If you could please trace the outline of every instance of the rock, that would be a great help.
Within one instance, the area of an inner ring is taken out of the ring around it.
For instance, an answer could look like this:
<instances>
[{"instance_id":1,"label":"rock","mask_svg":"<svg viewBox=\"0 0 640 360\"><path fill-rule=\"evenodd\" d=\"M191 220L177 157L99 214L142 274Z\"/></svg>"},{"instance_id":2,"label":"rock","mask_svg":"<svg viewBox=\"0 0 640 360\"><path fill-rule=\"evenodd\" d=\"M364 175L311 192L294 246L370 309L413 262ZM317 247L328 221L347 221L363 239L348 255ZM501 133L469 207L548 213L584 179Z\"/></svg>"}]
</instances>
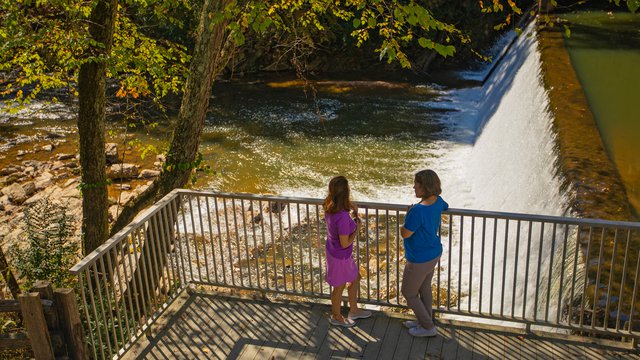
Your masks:
<instances>
[{"instance_id":1,"label":"rock","mask_svg":"<svg viewBox=\"0 0 640 360\"><path fill-rule=\"evenodd\" d=\"M11 174L5 177L0 179L0 185L5 186L11 185L12 184L16 182L20 179L21 179L21 174L17 173L13 173L15 174Z\"/></svg>"},{"instance_id":2,"label":"rock","mask_svg":"<svg viewBox=\"0 0 640 360\"><path fill-rule=\"evenodd\" d=\"M51 170L57 170L64 167L64 163L60 161L54 161L51 167Z\"/></svg>"},{"instance_id":3,"label":"rock","mask_svg":"<svg viewBox=\"0 0 640 360\"><path fill-rule=\"evenodd\" d=\"M28 197L34 193L36 192L36 186L34 182L32 181L30 181L23 184L22 183L22 187L26 195L26 197Z\"/></svg>"},{"instance_id":4,"label":"rock","mask_svg":"<svg viewBox=\"0 0 640 360\"><path fill-rule=\"evenodd\" d=\"M142 170L139 176L139 178L143 179L154 178L159 176L160 175L160 171L154 170L153 170L146 169Z\"/></svg>"},{"instance_id":5,"label":"rock","mask_svg":"<svg viewBox=\"0 0 640 360\"><path fill-rule=\"evenodd\" d=\"M76 156L73 154L67 154L61 153L56 156L57 161L58 160L66 160L74 158Z\"/></svg>"},{"instance_id":6,"label":"rock","mask_svg":"<svg viewBox=\"0 0 640 360\"><path fill-rule=\"evenodd\" d=\"M156 157L156 161L162 163L166 162L166 155L164 154L158 154Z\"/></svg>"},{"instance_id":7,"label":"rock","mask_svg":"<svg viewBox=\"0 0 640 360\"><path fill-rule=\"evenodd\" d=\"M114 205L110 206L108 211L109 215L109 221L115 221L115 220L121 211L121 206L117 205Z\"/></svg>"},{"instance_id":8,"label":"rock","mask_svg":"<svg viewBox=\"0 0 640 360\"><path fill-rule=\"evenodd\" d=\"M36 172L36 169L34 167L30 166L28 167L26 167L23 173L28 176L34 176Z\"/></svg>"},{"instance_id":9,"label":"rock","mask_svg":"<svg viewBox=\"0 0 640 360\"><path fill-rule=\"evenodd\" d=\"M80 179L76 177L76 178L69 179L63 186L63 188L67 188L72 185L79 182Z\"/></svg>"},{"instance_id":10,"label":"rock","mask_svg":"<svg viewBox=\"0 0 640 360\"><path fill-rule=\"evenodd\" d=\"M126 190L131 190L131 185L129 184L119 184L115 186L117 188L115 189Z\"/></svg>"},{"instance_id":11,"label":"rock","mask_svg":"<svg viewBox=\"0 0 640 360\"><path fill-rule=\"evenodd\" d=\"M64 138L65 135L51 132L48 132L45 136L45 138L50 139L60 139Z\"/></svg>"},{"instance_id":12,"label":"rock","mask_svg":"<svg viewBox=\"0 0 640 360\"><path fill-rule=\"evenodd\" d=\"M14 166L9 166L0 170L0 176L4 176L12 174L17 172L21 170L20 169Z\"/></svg>"},{"instance_id":13,"label":"rock","mask_svg":"<svg viewBox=\"0 0 640 360\"><path fill-rule=\"evenodd\" d=\"M135 191L136 194L140 194L147 190L149 188L150 184L144 184L146 185L142 185L136 188Z\"/></svg>"},{"instance_id":14,"label":"rock","mask_svg":"<svg viewBox=\"0 0 640 360\"><path fill-rule=\"evenodd\" d=\"M39 177L35 179L35 185L36 191L40 191L54 184L53 178Z\"/></svg>"},{"instance_id":15,"label":"rock","mask_svg":"<svg viewBox=\"0 0 640 360\"><path fill-rule=\"evenodd\" d=\"M54 147L52 144L47 144L49 145L45 145L40 148L44 151L48 151L49 152L53 151Z\"/></svg>"},{"instance_id":16,"label":"rock","mask_svg":"<svg viewBox=\"0 0 640 360\"><path fill-rule=\"evenodd\" d=\"M53 179L54 175L47 171L45 171L41 173L38 179Z\"/></svg>"},{"instance_id":17,"label":"rock","mask_svg":"<svg viewBox=\"0 0 640 360\"><path fill-rule=\"evenodd\" d=\"M42 162L37 160L26 160L22 162L22 166L26 168L27 167L33 167L37 169L41 167L42 166Z\"/></svg>"},{"instance_id":18,"label":"rock","mask_svg":"<svg viewBox=\"0 0 640 360\"><path fill-rule=\"evenodd\" d=\"M75 161L71 161L73 162L70 162L66 164L65 163L65 167L73 169L77 168L79 166L77 162Z\"/></svg>"},{"instance_id":19,"label":"rock","mask_svg":"<svg viewBox=\"0 0 640 360\"><path fill-rule=\"evenodd\" d=\"M115 164L110 166L107 171L107 177L110 179L129 179L137 177L139 172L139 169L137 165L128 163L122 164Z\"/></svg>"},{"instance_id":20,"label":"rock","mask_svg":"<svg viewBox=\"0 0 640 360\"><path fill-rule=\"evenodd\" d=\"M136 197L136 194L135 194L131 192L123 191L119 194L121 195L116 199L116 203L118 203L118 202L123 205L130 201L132 199Z\"/></svg>"},{"instance_id":21,"label":"rock","mask_svg":"<svg viewBox=\"0 0 640 360\"><path fill-rule=\"evenodd\" d=\"M0 205L3 205L1 206L6 207L8 205L10 205L10 201L8 196L7 195L3 195L1 196L0 197Z\"/></svg>"},{"instance_id":22,"label":"rock","mask_svg":"<svg viewBox=\"0 0 640 360\"><path fill-rule=\"evenodd\" d=\"M15 183L11 185L2 189L2 193L8 196L9 200L13 203L20 204L24 202L27 198L26 192L20 184Z\"/></svg>"},{"instance_id":23,"label":"rock","mask_svg":"<svg viewBox=\"0 0 640 360\"><path fill-rule=\"evenodd\" d=\"M118 162L118 153L117 144L115 143L106 143L105 146L105 152L106 160L107 164L114 164Z\"/></svg>"},{"instance_id":24,"label":"rock","mask_svg":"<svg viewBox=\"0 0 640 360\"><path fill-rule=\"evenodd\" d=\"M155 162L154 163L154 168L158 169L158 170L162 169L162 167L164 163L162 162L157 161Z\"/></svg>"},{"instance_id":25,"label":"rock","mask_svg":"<svg viewBox=\"0 0 640 360\"><path fill-rule=\"evenodd\" d=\"M17 155L17 157L21 157L31 152L28 151L26 150L18 150Z\"/></svg>"}]
</instances>

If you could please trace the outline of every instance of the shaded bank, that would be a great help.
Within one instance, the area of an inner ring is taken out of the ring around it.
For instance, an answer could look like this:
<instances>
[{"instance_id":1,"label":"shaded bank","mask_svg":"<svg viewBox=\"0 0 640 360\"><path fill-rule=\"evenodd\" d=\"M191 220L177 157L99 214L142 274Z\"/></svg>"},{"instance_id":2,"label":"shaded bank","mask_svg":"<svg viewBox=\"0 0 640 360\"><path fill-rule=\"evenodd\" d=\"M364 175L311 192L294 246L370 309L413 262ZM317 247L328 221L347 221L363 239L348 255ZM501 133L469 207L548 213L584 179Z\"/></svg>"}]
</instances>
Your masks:
<instances>
[{"instance_id":1,"label":"shaded bank","mask_svg":"<svg viewBox=\"0 0 640 360\"><path fill-rule=\"evenodd\" d=\"M570 207L576 216L612 220L633 220L634 214L618 172L607 153L580 83L574 70L568 53L565 47L562 32L552 30L540 31L539 36L544 84L549 93L550 109L555 116L554 126L556 133L559 158L559 171L563 173L565 179L563 186L568 188Z\"/></svg>"}]
</instances>

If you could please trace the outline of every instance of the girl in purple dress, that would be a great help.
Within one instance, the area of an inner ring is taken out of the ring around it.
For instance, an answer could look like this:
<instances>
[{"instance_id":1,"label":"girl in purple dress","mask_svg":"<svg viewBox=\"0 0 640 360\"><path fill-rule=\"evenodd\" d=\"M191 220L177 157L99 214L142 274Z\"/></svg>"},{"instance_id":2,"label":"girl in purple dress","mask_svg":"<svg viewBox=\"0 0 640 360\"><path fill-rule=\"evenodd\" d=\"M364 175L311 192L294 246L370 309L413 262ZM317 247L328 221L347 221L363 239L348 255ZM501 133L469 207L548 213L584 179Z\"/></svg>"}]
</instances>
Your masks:
<instances>
[{"instance_id":1,"label":"girl in purple dress","mask_svg":"<svg viewBox=\"0 0 640 360\"><path fill-rule=\"evenodd\" d=\"M324 201L325 220L327 225L326 254L326 280L333 288L331 293L332 313L330 320L331 325L350 327L356 325L354 320L370 317L372 312L358 308L357 300L360 278L359 271L353 258L353 243L361 224L357 216L357 209L350 199L350 191L347 179L343 176L336 176L329 183L329 192ZM348 297L350 308L349 315L345 319L340 310L343 291L348 283ZM349 215L350 210L353 214L354 218Z\"/></svg>"}]
</instances>

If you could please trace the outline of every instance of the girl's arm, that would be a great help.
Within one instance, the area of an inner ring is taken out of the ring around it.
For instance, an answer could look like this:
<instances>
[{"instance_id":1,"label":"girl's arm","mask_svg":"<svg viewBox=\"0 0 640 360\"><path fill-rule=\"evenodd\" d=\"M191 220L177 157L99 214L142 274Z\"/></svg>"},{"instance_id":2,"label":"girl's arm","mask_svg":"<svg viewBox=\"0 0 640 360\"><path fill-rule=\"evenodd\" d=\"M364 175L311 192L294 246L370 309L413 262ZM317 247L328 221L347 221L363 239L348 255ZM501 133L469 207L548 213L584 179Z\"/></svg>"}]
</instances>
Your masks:
<instances>
[{"instance_id":1,"label":"girl's arm","mask_svg":"<svg viewBox=\"0 0 640 360\"><path fill-rule=\"evenodd\" d=\"M356 220L358 221L355 221L356 225L356 229L349 235L339 235L340 244L342 248L346 248L347 247L353 243L358 232L360 227L360 220Z\"/></svg>"}]
</instances>

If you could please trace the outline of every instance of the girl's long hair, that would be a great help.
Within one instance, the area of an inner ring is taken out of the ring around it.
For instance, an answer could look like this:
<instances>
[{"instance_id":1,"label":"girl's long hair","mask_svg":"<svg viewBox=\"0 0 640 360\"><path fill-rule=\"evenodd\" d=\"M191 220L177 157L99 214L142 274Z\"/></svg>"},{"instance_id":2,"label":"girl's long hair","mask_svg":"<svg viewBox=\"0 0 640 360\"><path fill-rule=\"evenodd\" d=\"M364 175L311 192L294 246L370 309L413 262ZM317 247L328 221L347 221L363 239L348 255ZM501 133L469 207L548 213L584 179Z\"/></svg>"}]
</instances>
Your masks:
<instances>
[{"instance_id":1,"label":"girl's long hair","mask_svg":"<svg viewBox=\"0 0 640 360\"><path fill-rule=\"evenodd\" d=\"M337 176L330 180L328 189L329 191L327 196L324 201L323 208L326 213L336 213L342 210L350 211L356 207L350 202L350 191L348 181L344 176Z\"/></svg>"}]
</instances>

